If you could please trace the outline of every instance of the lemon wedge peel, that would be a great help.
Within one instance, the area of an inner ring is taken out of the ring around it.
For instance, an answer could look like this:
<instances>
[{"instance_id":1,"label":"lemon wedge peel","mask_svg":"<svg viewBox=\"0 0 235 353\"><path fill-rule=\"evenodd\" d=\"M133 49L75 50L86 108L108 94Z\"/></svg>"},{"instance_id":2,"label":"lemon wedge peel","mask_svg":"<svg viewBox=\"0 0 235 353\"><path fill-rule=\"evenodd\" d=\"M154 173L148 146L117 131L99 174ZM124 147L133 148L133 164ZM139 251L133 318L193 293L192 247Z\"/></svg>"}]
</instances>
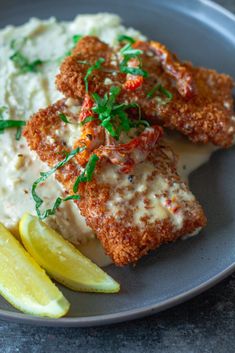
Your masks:
<instances>
[{"instance_id":1,"label":"lemon wedge peel","mask_svg":"<svg viewBox=\"0 0 235 353\"><path fill-rule=\"evenodd\" d=\"M120 285L111 277L107 274L89 259L82 254L79 250L66 240L58 233L36 217L26 213L23 216L20 222L19 228L22 241L26 249L34 258L38 262L40 266L44 268L49 275L57 281L67 287L75 291L103 293L117 293L120 289Z\"/></svg>"},{"instance_id":2,"label":"lemon wedge peel","mask_svg":"<svg viewBox=\"0 0 235 353\"><path fill-rule=\"evenodd\" d=\"M25 250L15 237L0 223L0 294L14 307L25 313L38 316L44 316L52 318L58 318L65 315L68 312L70 305L68 301L50 279L45 272Z\"/></svg>"}]
</instances>

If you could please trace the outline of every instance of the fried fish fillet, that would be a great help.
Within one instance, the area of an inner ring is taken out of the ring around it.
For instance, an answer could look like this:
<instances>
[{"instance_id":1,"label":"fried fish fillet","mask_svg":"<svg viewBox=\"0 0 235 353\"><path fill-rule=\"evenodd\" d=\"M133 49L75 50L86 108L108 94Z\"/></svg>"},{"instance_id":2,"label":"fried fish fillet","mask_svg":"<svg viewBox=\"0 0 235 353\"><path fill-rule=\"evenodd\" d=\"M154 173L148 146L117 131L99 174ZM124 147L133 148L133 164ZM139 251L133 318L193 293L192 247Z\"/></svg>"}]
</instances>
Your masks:
<instances>
[{"instance_id":1,"label":"fried fish fillet","mask_svg":"<svg viewBox=\"0 0 235 353\"><path fill-rule=\"evenodd\" d=\"M81 197L81 201L74 201L80 209L88 224L94 231L101 242L106 252L113 260L116 265L124 265L135 262L150 251L165 243L175 240L184 235L194 233L206 225L206 219L203 210L185 183L181 181L176 171L176 159L173 152L160 141L152 149L145 160L135 165L130 174L123 173L118 166L113 164L105 156L99 159L91 181L80 184L78 191ZM64 158L64 153L71 151L76 141L66 142L65 137L69 132L71 127L60 119L59 114L64 112L70 120L75 118L67 104L68 100L62 100L49 107L41 110L33 116L24 130L24 134L31 149L37 153L40 159L52 167ZM66 164L55 172L56 179L63 185L66 195L73 195L73 187L76 180L83 170L77 159L73 158Z\"/></svg>"},{"instance_id":2,"label":"fried fish fillet","mask_svg":"<svg viewBox=\"0 0 235 353\"><path fill-rule=\"evenodd\" d=\"M88 80L89 93L95 92L102 96L109 91L112 84L123 88L118 98L119 103L135 102L139 104L142 112L149 121L160 124L167 128L178 131L186 136L195 143L206 143L210 142L221 147L229 147L233 141L235 130L232 93L233 81L228 75L220 74L213 70L193 66L189 63L182 63L162 45L156 42L136 42L132 48L144 51L140 56L141 68L148 72L148 77L136 76L120 72L120 63L123 59L119 48L114 50L95 37L85 37L78 42L71 56L65 59L56 80L58 89L67 97L83 99L86 91L84 80L87 70L101 58L106 59L99 69L93 70ZM160 84L173 95L173 100L166 99L163 92L157 91L151 97L149 94L155 86ZM131 59L128 65L135 66L136 59Z\"/></svg>"}]
</instances>

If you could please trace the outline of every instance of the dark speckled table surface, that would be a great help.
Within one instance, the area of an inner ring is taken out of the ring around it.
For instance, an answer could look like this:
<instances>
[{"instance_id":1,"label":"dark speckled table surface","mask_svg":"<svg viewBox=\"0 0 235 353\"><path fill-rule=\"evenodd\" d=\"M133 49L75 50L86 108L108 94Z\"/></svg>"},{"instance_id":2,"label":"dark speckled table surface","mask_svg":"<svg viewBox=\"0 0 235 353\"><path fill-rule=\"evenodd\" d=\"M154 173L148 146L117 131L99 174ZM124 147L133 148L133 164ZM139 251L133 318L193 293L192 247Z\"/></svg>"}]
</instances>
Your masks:
<instances>
[{"instance_id":1,"label":"dark speckled table surface","mask_svg":"<svg viewBox=\"0 0 235 353\"><path fill-rule=\"evenodd\" d=\"M170 353L235 353L235 273L213 288L193 299L176 307L156 315L143 319L125 323L103 327L89 328L54 328L32 327L25 325L0 321L0 353L77 353L93 353L97 352L101 353L118 352L134 353L144 352L149 353L153 352ZM223 6L235 13L235 0L216 0Z\"/></svg>"}]
</instances>

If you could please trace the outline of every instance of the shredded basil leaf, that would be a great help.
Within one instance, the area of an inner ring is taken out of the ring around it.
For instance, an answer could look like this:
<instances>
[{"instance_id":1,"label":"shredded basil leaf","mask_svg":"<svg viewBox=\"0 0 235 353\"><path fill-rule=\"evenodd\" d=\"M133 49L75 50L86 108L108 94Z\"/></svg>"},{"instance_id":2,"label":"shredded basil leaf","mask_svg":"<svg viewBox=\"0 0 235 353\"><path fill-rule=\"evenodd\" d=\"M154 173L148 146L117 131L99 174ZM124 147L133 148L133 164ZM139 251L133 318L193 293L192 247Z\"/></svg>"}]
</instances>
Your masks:
<instances>
[{"instance_id":1,"label":"shredded basil leaf","mask_svg":"<svg viewBox=\"0 0 235 353\"><path fill-rule=\"evenodd\" d=\"M120 71L127 74L137 75L145 77L149 76L148 75L147 71L143 70L141 67L141 61L139 57L142 53L143 55L143 51L138 49L133 49L131 43L127 43L122 49L121 47L120 53L123 57L123 61L120 63L119 68L120 66ZM128 64L129 60L133 58L135 58L139 60L139 67L135 68L136 67L129 67Z\"/></svg>"},{"instance_id":2,"label":"shredded basil leaf","mask_svg":"<svg viewBox=\"0 0 235 353\"><path fill-rule=\"evenodd\" d=\"M35 72L35 73L38 72L39 67L43 64L43 61L39 59L35 60L31 62L19 51L17 51L12 55L10 56L10 60L12 60L17 68L20 70L20 73Z\"/></svg>"},{"instance_id":3,"label":"shredded basil leaf","mask_svg":"<svg viewBox=\"0 0 235 353\"><path fill-rule=\"evenodd\" d=\"M5 106L1 106L0 109L0 120L3 120L4 118L4 114L7 110L8 108Z\"/></svg>"},{"instance_id":4,"label":"shredded basil leaf","mask_svg":"<svg viewBox=\"0 0 235 353\"><path fill-rule=\"evenodd\" d=\"M74 44L76 45L80 40L83 36L79 34L75 35L72 37L72 39Z\"/></svg>"},{"instance_id":5,"label":"shredded basil leaf","mask_svg":"<svg viewBox=\"0 0 235 353\"><path fill-rule=\"evenodd\" d=\"M130 43L130 44L134 44L135 43L135 39L129 36L122 34L123 35L119 35L117 39L118 39L119 42L126 41Z\"/></svg>"},{"instance_id":6,"label":"shredded basil leaf","mask_svg":"<svg viewBox=\"0 0 235 353\"><path fill-rule=\"evenodd\" d=\"M18 127L16 133L15 138L18 142L20 140L22 133L22 127Z\"/></svg>"},{"instance_id":7,"label":"shredded basil leaf","mask_svg":"<svg viewBox=\"0 0 235 353\"><path fill-rule=\"evenodd\" d=\"M38 72L39 68L44 62L43 60L37 59L31 62L30 61L22 52L22 48L29 38L25 37L17 40L13 39L10 44L10 48L14 51L12 55L10 56L10 60L13 61L14 65L18 68L20 73L23 74L29 72Z\"/></svg>"},{"instance_id":8,"label":"shredded basil leaf","mask_svg":"<svg viewBox=\"0 0 235 353\"><path fill-rule=\"evenodd\" d=\"M82 126L85 125L85 124L93 121L97 119L96 118L92 116L89 116L87 117L80 123Z\"/></svg>"},{"instance_id":9,"label":"shredded basil leaf","mask_svg":"<svg viewBox=\"0 0 235 353\"><path fill-rule=\"evenodd\" d=\"M23 126L26 125L26 122L21 120L4 120L4 112L7 111L7 107L6 106L2 106L1 108L0 106L0 134L4 133L4 130L7 128L12 128L17 127L16 138L16 140L20 140L22 129Z\"/></svg>"},{"instance_id":10,"label":"shredded basil leaf","mask_svg":"<svg viewBox=\"0 0 235 353\"><path fill-rule=\"evenodd\" d=\"M68 124L73 124L68 120L66 115L62 113L59 113L59 116L62 121Z\"/></svg>"},{"instance_id":11,"label":"shredded basil leaf","mask_svg":"<svg viewBox=\"0 0 235 353\"><path fill-rule=\"evenodd\" d=\"M140 68L135 68L126 66L124 63L121 63L120 66L120 71L127 74L137 75L139 76L148 77L148 75L147 71L144 70Z\"/></svg>"},{"instance_id":12,"label":"shredded basil leaf","mask_svg":"<svg viewBox=\"0 0 235 353\"><path fill-rule=\"evenodd\" d=\"M99 159L99 158L96 154L92 154L94 155L91 155L83 172L82 173L76 180L73 187L73 192L76 193L81 182L90 182L92 179L93 174L96 166L96 164Z\"/></svg>"},{"instance_id":13,"label":"shredded basil leaf","mask_svg":"<svg viewBox=\"0 0 235 353\"><path fill-rule=\"evenodd\" d=\"M94 70L99 69L100 69L101 65L105 62L105 59L103 58L99 58L95 63L94 65L93 65L88 69L84 78L86 90L87 93L88 91L88 79L90 75L91 75Z\"/></svg>"},{"instance_id":14,"label":"shredded basil leaf","mask_svg":"<svg viewBox=\"0 0 235 353\"><path fill-rule=\"evenodd\" d=\"M82 152L85 148L86 147L78 147L67 154L65 158L54 166L52 169L47 172L42 172L40 173L40 177L33 183L31 192L33 198L35 202L35 207L38 217L42 220L46 218L51 215L54 215L56 211L62 202L65 201L73 199L77 199L77 200L81 197L78 195L72 195L65 198L58 197L55 202L52 208L46 210L42 213L40 210L40 208L44 201L41 198L36 192L36 189L39 184L43 182L50 176L54 173L56 172L56 170L62 167L67 163L78 153Z\"/></svg>"},{"instance_id":15,"label":"shredded basil leaf","mask_svg":"<svg viewBox=\"0 0 235 353\"><path fill-rule=\"evenodd\" d=\"M130 120L126 111L127 109L132 108L139 108L139 118L141 115L140 108L138 104L134 103L130 104L123 103L119 104L116 104L116 99L120 92L121 88L117 86L111 86L109 94L106 93L102 99L96 92L92 96L95 102L95 104L92 109L94 113L98 114L98 118L101 122L101 125L108 131L111 136L118 140L122 131L129 132L133 125L132 120Z\"/></svg>"},{"instance_id":16,"label":"shredded basil leaf","mask_svg":"<svg viewBox=\"0 0 235 353\"><path fill-rule=\"evenodd\" d=\"M7 107L5 106L1 106L0 109L0 120L3 120L4 118L4 114L7 110ZM3 134L4 133L4 129L2 129L1 131L0 129L0 134Z\"/></svg>"},{"instance_id":17,"label":"shredded basil leaf","mask_svg":"<svg viewBox=\"0 0 235 353\"><path fill-rule=\"evenodd\" d=\"M173 94L162 86L161 84L156 84L147 94L147 98L152 98L156 92L159 92L163 94L166 98L164 99L158 96L156 98L159 104L163 105L168 103L172 100L173 96Z\"/></svg>"},{"instance_id":18,"label":"shredded basil leaf","mask_svg":"<svg viewBox=\"0 0 235 353\"><path fill-rule=\"evenodd\" d=\"M124 57L128 56L129 58L136 57L144 53L142 52L144 51L137 49L133 49L130 43L127 44L123 47L121 48L120 52Z\"/></svg>"},{"instance_id":19,"label":"shredded basil leaf","mask_svg":"<svg viewBox=\"0 0 235 353\"><path fill-rule=\"evenodd\" d=\"M26 125L26 122L21 120L0 120L0 130L8 128L16 127L20 127Z\"/></svg>"}]
</instances>

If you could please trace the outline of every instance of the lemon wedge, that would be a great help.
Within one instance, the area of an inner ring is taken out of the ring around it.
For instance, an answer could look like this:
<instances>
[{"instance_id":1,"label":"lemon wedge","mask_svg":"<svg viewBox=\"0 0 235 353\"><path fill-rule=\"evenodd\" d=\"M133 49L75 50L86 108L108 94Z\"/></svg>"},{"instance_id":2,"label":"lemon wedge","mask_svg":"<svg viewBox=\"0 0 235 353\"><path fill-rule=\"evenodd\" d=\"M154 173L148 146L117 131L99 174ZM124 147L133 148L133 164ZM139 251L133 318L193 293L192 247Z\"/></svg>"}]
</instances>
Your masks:
<instances>
[{"instance_id":1,"label":"lemon wedge","mask_svg":"<svg viewBox=\"0 0 235 353\"><path fill-rule=\"evenodd\" d=\"M75 291L90 292L113 293L120 291L120 285L90 260L86 257L70 243L67 241L58 233L36 217L26 213L21 219L19 228L22 241L25 247L34 258L47 272L50 276L67 287Z\"/></svg>"},{"instance_id":2,"label":"lemon wedge","mask_svg":"<svg viewBox=\"0 0 235 353\"><path fill-rule=\"evenodd\" d=\"M53 318L57 318L66 314L70 305L58 288L53 284L45 272L25 250L23 247L15 238L4 226L0 224L0 294L17 309L29 314L41 316L47 316Z\"/></svg>"}]
</instances>

